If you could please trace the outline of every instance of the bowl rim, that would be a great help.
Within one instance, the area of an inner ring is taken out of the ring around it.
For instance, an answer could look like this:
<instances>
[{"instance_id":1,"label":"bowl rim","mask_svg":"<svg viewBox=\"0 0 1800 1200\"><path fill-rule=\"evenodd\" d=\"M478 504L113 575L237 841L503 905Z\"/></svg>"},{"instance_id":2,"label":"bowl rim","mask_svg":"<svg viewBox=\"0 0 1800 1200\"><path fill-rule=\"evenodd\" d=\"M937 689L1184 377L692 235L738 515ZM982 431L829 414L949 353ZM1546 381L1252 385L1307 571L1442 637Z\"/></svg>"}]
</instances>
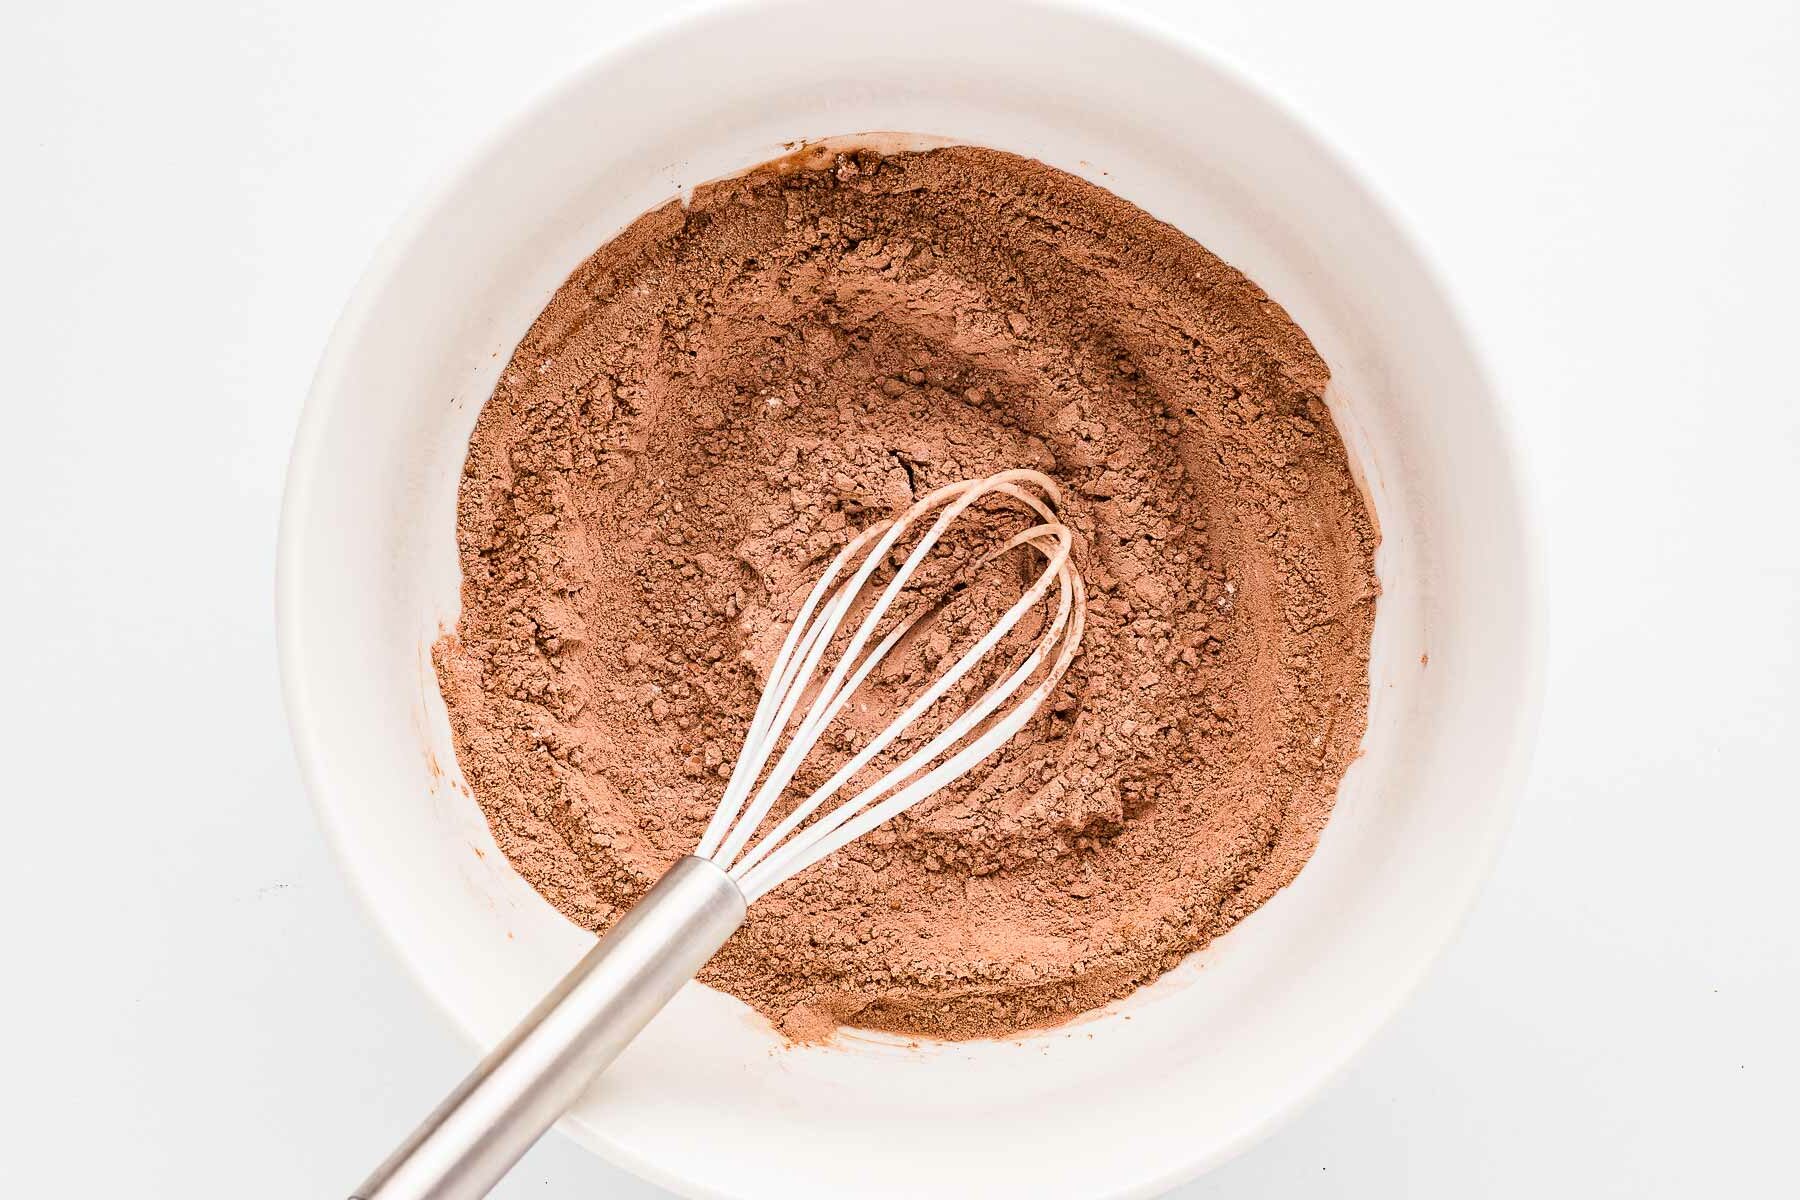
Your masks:
<instances>
[{"instance_id":1,"label":"bowl rim","mask_svg":"<svg viewBox=\"0 0 1800 1200\"><path fill-rule=\"evenodd\" d=\"M1334 1083L1408 1003L1464 925L1508 838L1533 761L1543 705L1550 626L1547 600L1543 490L1538 463L1528 451L1519 411L1496 381L1489 352L1437 255L1415 235L1406 210L1350 151L1326 138L1284 93L1259 78L1237 60L1157 16L1110 7L1099 0L989 0L994 7L1079 21L1153 41L1267 107L1296 140L1339 174L1389 226L1388 234L1413 257L1418 272L1440 301L1447 324L1461 340L1499 439L1494 448L1510 503L1520 520L1520 707L1494 794L1497 818L1447 910L1442 936L1393 987L1386 1011L1258 1120L1161 1170L1105 1194L1110 1197L1153 1197L1198 1177L1264 1139ZM275 562L275 624L283 706L303 784L331 851L365 917L414 983L470 1046L481 1053L487 1048L405 953L358 872L349 868L355 857L324 785L327 754L313 719L298 618L303 590L303 514L311 504L323 431L340 409L345 362L373 307L425 228L493 154L593 80L629 60L690 36L709 24L754 10L802 6L807 0L718 0L662 17L530 95L439 167L378 243L331 329L304 402L286 469ZM558 1127L615 1165L679 1195L731 1198L632 1150L589 1124L565 1117ZM821 136L855 131L821 130Z\"/></svg>"}]
</instances>

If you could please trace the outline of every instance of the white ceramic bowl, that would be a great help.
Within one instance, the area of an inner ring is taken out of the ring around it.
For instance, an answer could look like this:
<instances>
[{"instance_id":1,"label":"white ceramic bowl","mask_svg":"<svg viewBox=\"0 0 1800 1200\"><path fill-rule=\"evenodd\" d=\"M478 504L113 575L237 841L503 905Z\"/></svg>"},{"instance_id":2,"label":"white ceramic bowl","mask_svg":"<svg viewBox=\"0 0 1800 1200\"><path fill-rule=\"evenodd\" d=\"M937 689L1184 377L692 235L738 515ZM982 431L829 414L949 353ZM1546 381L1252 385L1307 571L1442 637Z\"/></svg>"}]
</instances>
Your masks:
<instances>
[{"instance_id":1,"label":"white ceramic bowl","mask_svg":"<svg viewBox=\"0 0 1800 1200\"><path fill-rule=\"evenodd\" d=\"M637 215L700 182L776 156L793 140L874 130L912 131L1015 151L1094 180L1184 230L1263 285L1302 325L1333 368L1332 403L1384 532L1369 731L1316 855L1297 881L1237 929L1154 986L1068 1027L1007 1042L914 1045L862 1035L825 1048L788 1049L740 1003L695 984L682 994L562 1125L569 1134L632 1170L689 1196L1131 1196L1153 1194L1241 1150L1320 1087L1398 1006L1460 919L1496 848L1534 724L1541 642L1532 536L1507 423L1443 287L1370 188L1287 112L1217 60L1147 29L1069 8L943 0L848 4L810 1L702 15L609 56L539 101L484 146L399 227L369 270L325 353L292 460L280 550L279 617L287 705L304 773L346 870L405 963L477 1045L492 1045L588 942L509 869L459 778L426 648L459 611L452 500L473 419L516 341L569 270Z\"/></svg>"}]
</instances>

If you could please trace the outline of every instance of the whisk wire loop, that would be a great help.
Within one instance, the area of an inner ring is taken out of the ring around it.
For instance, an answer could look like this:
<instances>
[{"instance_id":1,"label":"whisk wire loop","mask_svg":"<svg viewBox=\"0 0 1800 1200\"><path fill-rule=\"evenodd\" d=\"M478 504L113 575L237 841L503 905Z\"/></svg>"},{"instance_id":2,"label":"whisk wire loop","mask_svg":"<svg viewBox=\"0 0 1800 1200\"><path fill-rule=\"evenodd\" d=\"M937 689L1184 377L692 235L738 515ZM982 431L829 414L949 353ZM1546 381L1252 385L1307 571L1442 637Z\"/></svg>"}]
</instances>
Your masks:
<instances>
[{"instance_id":1,"label":"whisk wire loop","mask_svg":"<svg viewBox=\"0 0 1800 1200\"><path fill-rule=\"evenodd\" d=\"M894 720L764 838L755 849L735 862L736 869L747 870L889 745L963 677L1034 606L1062 565L1067 545L1045 555L1051 562L1035 584L996 625ZM954 723L833 814L818 830L821 835L939 754L995 709L1037 666L1067 620L1071 604L1065 594L1054 619L1031 656L1013 677L991 688ZM847 702L878 656L872 653L839 693L833 711ZM911 621L884 641L883 649L910 625ZM1023 537L1008 545L1023 544Z\"/></svg>"},{"instance_id":2,"label":"whisk wire loop","mask_svg":"<svg viewBox=\"0 0 1800 1200\"><path fill-rule=\"evenodd\" d=\"M1036 471L1016 470L935 489L894 520L872 526L844 546L807 596L778 653L721 802L696 851L729 872L750 901L970 771L1022 729L1054 689L1076 652L1085 620L1085 588L1072 562L1074 533L1055 516L1061 496L1052 480ZM1012 551L1027 546L1043 559L1044 566L995 624L840 768L759 839L757 832L829 727L872 673L919 622L943 607L948 595L899 619L878 639L874 636L909 583L955 521L983 498L996 496L1015 501L1039 520L973 562L977 573ZM1053 586L1058 589L1055 604L1028 655L944 727L850 799L812 820L833 797L953 689L1040 604ZM846 620L909 530L936 510L937 516L874 596L772 767L768 765Z\"/></svg>"}]
</instances>

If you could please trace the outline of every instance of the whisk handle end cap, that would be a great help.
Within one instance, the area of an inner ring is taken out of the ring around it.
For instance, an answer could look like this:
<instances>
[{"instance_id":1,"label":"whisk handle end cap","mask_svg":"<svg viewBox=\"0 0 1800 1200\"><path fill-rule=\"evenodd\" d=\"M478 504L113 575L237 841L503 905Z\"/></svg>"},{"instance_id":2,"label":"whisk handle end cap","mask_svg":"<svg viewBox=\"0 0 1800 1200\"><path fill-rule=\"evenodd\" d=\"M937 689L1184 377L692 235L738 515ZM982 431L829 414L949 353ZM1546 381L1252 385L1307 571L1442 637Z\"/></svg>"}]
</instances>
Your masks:
<instances>
[{"instance_id":1,"label":"whisk handle end cap","mask_svg":"<svg viewBox=\"0 0 1800 1200\"><path fill-rule=\"evenodd\" d=\"M484 1195L619 1054L745 920L746 902L736 883L714 862L690 855L678 861L349 1199L354 1200L471 1200Z\"/></svg>"}]
</instances>

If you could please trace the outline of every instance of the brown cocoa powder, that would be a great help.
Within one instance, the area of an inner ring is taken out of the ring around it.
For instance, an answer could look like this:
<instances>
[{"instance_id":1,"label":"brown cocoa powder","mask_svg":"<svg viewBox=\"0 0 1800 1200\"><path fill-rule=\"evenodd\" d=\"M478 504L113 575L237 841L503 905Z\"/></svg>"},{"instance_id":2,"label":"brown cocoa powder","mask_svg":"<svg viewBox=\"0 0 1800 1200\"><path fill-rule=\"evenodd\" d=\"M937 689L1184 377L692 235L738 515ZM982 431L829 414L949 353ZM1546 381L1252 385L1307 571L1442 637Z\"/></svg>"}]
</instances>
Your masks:
<instances>
[{"instance_id":1,"label":"brown cocoa powder","mask_svg":"<svg viewBox=\"0 0 1800 1200\"><path fill-rule=\"evenodd\" d=\"M1017 740L973 775L769 894L702 975L801 1039L847 1024L949 1038L997 1035L1056 1022L1131 992L1229 928L1295 876L1312 850L1365 725L1376 536L1322 397L1328 371L1302 333L1258 287L1176 230L1095 186L1031 161L985 149L953 148L915 154L842 153L707 186L638 220L571 275L520 344L480 417L468 452L457 515L464 612L434 653L463 771L511 863L571 920L602 931L675 859L691 850L722 789L775 647L805 588L850 534L939 484L1014 466L1035 466L1061 481L1093 600L1083 651L1060 694ZM951 649L952 624L919 638L873 685L902 695Z\"/></svg>"}]
</instances>

